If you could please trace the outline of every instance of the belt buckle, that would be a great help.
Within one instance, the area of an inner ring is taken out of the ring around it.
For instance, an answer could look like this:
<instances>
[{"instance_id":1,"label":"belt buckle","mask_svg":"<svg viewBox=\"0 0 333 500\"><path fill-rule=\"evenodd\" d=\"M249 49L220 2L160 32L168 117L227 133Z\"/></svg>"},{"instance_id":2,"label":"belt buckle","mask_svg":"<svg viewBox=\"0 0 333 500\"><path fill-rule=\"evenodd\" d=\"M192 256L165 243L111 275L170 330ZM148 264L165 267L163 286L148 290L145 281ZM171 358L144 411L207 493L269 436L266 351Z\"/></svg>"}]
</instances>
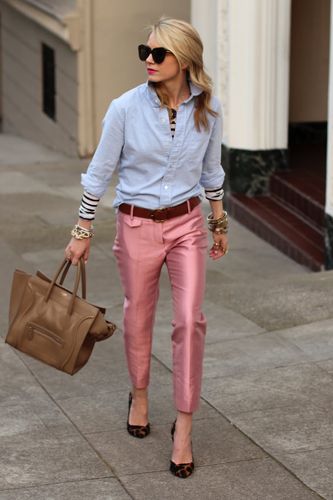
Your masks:
<instances>
[{"instance_id":1,"label":"belt buckle","mask_svg":"<svg viewBox=\"0 0 333 500\"><path fill-rule=\"evenodd\" d=\"M168 218L160 219L156 219L156 213L160 213L165 212L166 214L168 209L167 207L165 208L157 209L152 212L150 216L154 222L161 223L166 221L167 219Z\"/></svg>"}]
</instances>

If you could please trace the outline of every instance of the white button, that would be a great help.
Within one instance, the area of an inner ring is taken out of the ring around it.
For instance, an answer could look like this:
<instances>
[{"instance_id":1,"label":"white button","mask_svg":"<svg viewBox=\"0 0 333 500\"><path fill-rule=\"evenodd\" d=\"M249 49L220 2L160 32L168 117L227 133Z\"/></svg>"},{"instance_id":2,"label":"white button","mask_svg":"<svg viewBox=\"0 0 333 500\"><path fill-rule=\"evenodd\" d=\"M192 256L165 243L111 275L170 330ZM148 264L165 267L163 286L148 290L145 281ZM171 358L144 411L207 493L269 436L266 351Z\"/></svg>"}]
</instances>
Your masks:
<instances>
[{"instance_id":1,"label":"white button","mask_svg":"<svg viewBox=\"0 0 333 500\"><path fill-rule=\"evenodd\" d=\"M167 184L166 186L165 184L164 189L167 190L168 188Z\"/></svg>"}]
</instances>

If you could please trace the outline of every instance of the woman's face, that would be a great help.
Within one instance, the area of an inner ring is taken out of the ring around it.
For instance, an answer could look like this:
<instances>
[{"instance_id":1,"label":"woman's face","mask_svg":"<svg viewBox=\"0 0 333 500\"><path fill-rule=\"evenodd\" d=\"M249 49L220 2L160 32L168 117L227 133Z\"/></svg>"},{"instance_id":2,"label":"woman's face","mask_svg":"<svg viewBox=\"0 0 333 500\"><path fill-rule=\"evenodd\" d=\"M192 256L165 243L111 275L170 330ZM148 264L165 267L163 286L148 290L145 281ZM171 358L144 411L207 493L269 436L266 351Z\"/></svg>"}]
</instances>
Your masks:
<instances>
[{"instance_id":1,"label":"woman's face","mask_svg":"<svg viewBox=\"0 0 333 500\"><path fill-rule=\"evenodd\" d=\"M166 82L175 79L179 76L180 70L178 62L176 58L173 54L168 52L165 57L164 61L159 64L155 63L153 59L151 53L148 57L145 62L148 75L148 80L155 83L162 82ZM148 37L147 45L152 49L160 46L156 41L153 33Z\"/></svg>"}]
</instances>

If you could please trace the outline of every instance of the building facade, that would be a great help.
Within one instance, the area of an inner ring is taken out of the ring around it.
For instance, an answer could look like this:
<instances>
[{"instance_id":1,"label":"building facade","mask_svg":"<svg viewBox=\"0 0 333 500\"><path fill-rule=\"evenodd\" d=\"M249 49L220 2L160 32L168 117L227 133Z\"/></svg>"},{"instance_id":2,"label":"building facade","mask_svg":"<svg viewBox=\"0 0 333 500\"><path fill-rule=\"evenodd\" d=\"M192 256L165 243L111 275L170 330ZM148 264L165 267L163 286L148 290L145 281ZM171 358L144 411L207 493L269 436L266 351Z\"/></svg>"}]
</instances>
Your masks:
<instances>
[{"instance_id":1,"label":"building facade","mask_svg":"<svg viewBox=\"0 0 333 500\"><path fill-rule=\"evenodd\" d=\"M228 210L242 223L293 258L315 270L333 268L333 17L332 0L171 0L56 0L0 0L0 113L3 131L23 136L74 156L87 157L92 155L99 138L102 118L111 99L145 80L145 72L137 57L136 46L146 38L145 26L164 15L191 20L204 40L206 65L215 83L215 91L222 101L224 114L223 165L227 172Z\"/></svg>"},{"instance_id":2,"label":"building facade","mask_svg":"<svg viewBox=\"0 0 333 500\"><path fill-rule=\"evenodd\" d=\"M1 55L0 60L1 87L0 106L3 132L16 134L46 145L72 156L86 157L92 154L97 144L101 128L101 121L111 99L145 80L145 72L137 56L137 45L146 40L147 34L145 27L159 18L162 14L190 20L190 0L139 0L125 0L121 2L113 0L0 0Z\"/></svg>"},{"instance_id":3,"label":"building facade","mask_svg":"<svg viewBox=\"0 0 333 500\"><path fill-rule=\"evenodd\" d=\"M333 268L333 11L330 0L212 0L208 3L198 0L192 0L192 20L201 33L208 51L206 62L216 82L216 91L223 103L224 117L223 164L228 173L229 191L228 208L237 219L291 257L314 270Z\"/></svg>"}]
</instances>

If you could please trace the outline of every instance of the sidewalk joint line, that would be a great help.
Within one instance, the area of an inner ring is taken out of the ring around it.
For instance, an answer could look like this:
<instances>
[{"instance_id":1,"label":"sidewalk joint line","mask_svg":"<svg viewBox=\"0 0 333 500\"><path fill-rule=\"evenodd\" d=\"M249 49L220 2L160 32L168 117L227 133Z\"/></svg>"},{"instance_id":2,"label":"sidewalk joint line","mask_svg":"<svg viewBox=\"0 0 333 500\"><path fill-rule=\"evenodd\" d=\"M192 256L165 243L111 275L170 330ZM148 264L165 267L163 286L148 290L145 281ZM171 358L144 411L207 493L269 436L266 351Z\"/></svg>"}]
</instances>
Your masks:
<instances>
[{"instance_id":1,"label":"sidewalk joint line","mask_svg":"<svg viewBox=\"0 0 333 500\"><path fill-rule=\"evenodd\" d=\"M321 495L306 484L291 470L279 460L276 458L262 446L257 443L240 428L235 424L231 420L212 404L203 396L199 397L202 400L224 418L244 436L248 439L257 447L267 454L273 461L277 463L290 474L306 488L310 491L317 495L321 499L325 500L325 497L321 496ZM152 357L163 366L170 372L172 373L172 371L165 363L158 359L156 355L152 353Z\"/></svg>"},{"instance_id":2,"label":"sidewalk joint line","mask_svg":"<svg viewBox=\"0 0 333 500\"><path fill-rule=\"evenodd\" d=\"M273 461L277 463L290 474L306 488L310 491L317 495L321 499L325 500L325 497L322 496L316 491L302 481L293 471L288 468L285 464L275 457L261 445L255 442L255 440L245 433L238 425L234 423L225 415L221 411L216 408L207 400L203 397L200 398L213 408L223 417L234 427L244 436L252 442L256 446L266 453L268 457L272 459Z\"/></svg>"},{"instance_id":3,"label":"sidewalk joint line","mask_svg":"<svg viewBox=\"0 0 333 500\"><path fill-rule=\"evenodd\" d=\"M53 482L41 483L37 483L25 485L9 488L2 488L1 487L0 492L7 491L19 491L25 489L30 489L43 487L48 486L67 484L74 483L94 481L109 479L118 480L115 476L100 476L102 477L90 478L85 479L85 478L80 479L57 481Z\"/></svg>"},{"instance_id":4,"label":"sidewalk joint line","mask_svg":"<svg viewBox=\"0 0 333 500\"><path fill-rule=\"evenodd\" d=\"M65 416L73 426L81 437L86 441L89 446L110 471L113 475L113 476L119 483L123 489L124 489L131 499L135 500L126 487L119 478L119 477L99 451L97 450L74 422L64 409L61 406L53 397L45 387L34 372L32 370L26 363L23 358L20 358L28 370L36 381L48 396L59 409Z\"/></svg>"}]
</instances>

